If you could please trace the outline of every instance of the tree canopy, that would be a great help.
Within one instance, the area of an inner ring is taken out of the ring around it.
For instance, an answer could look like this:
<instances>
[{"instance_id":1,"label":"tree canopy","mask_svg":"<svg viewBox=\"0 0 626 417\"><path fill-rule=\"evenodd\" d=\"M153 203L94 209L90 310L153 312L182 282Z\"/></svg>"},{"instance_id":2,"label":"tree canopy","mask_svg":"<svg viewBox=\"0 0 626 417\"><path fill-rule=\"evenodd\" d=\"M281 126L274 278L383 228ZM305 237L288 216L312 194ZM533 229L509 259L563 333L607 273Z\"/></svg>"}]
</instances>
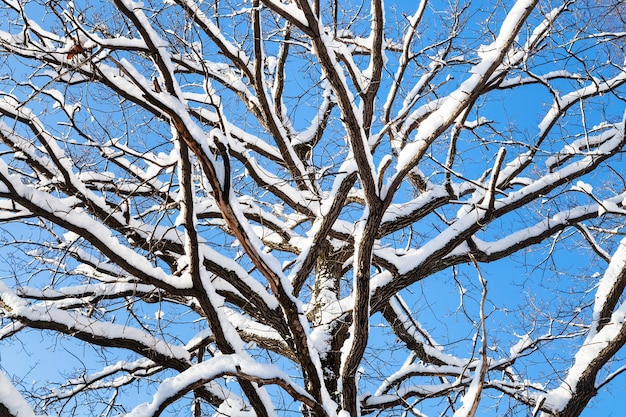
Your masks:
<instances>
[{"instance_id":1,"label":"tree canopy","mask_svg":"<svg viewBox=\"0 0 626 417\"><path fill-rule=\"evenodd\" d=\"M442 1L196 0L0 1L0 214L3 267L0 288L0 388L0 416L60 415L137 416L182 415L357 417L363 415L467 416L486 415L578 416L626 370L623 348L626 338L626 241L621 242L626 211L624 30L620 2L519 0L515 2ZM31 358L32 369L20 367L12 358ZM48 371L30 382L42 365Z\"/></svg>"}]
</instances>

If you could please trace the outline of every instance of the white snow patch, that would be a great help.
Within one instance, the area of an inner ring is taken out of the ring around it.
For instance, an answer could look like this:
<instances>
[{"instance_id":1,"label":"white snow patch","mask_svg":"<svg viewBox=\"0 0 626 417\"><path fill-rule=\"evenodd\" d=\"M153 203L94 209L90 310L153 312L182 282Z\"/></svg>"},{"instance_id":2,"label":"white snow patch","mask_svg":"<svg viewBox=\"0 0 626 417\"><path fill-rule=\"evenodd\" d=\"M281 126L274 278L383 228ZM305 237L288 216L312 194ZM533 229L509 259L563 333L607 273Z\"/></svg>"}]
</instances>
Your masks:
<instances>
[{"instance_id":1,"label":"white snow patch","mask_svg":"<svg viewBox=\"0 0 626 417\"><path fill-rule=\"evenodd\" d=\"M0 371L0 403L6 407L11 415L18 417L35 417L35 414L33 410L28 404L24 398L7 377L4 372Z\"/></svg>"},{"instance_id":2,"label":"white snow patch","mask_svg":"<svg viewBox=\"0 0 626 417\"><path fill-rule=\"evenodd\" d=\"M582 181L577 181L577 182L571 189L574 191L579 191L583 192L587 194L591 194L593 190L593 187L589 184Z\"/></svg>"}]
</instances>

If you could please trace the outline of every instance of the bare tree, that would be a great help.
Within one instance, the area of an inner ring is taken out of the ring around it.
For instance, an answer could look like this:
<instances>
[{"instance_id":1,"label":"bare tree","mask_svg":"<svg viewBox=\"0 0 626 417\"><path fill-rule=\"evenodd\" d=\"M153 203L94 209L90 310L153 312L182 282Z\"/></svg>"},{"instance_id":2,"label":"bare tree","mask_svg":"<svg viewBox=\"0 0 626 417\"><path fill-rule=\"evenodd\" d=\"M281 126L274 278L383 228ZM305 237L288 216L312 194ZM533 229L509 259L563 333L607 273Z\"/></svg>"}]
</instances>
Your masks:
<instances>
[{"instance_id":1,"label":"bare tree","mask_svg":"<svg viewBox=\"0 0 626 417\"><path fill-rule=\"evenodd\" d=\"M6 350L36 331L50 339L38 346L24 342L29 355L50 362L49 380L31 384L2 357L0 377L0 415L216 415L239 416L480 415L578 416L626 367L620 352L626 341L626 242L621 242L625 215L624 32L619 3L519 0L512 5L480 2L285 1L103 0L99 2L2 0L0 92L0 219L4 226L2 255L6 261L0 288L0 337ZM69 367L45 350L58 341L83 350L82 365Z\"/></svg>"}]
</instances>

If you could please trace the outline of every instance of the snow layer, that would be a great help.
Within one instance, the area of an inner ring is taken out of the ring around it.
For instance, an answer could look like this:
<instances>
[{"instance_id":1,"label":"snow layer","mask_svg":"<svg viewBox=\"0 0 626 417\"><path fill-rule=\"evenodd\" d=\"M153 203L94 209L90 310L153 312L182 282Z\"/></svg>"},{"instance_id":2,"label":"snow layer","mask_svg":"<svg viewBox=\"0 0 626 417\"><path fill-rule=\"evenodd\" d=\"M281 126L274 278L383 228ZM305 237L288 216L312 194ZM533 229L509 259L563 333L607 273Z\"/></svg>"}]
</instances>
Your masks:
<instances>
[{"instance_id":1,"label":"snow layer","mask_svg":"<svg viewBox=\"0 0 626 417\"><path fill-rule=\"evenodd\" d=\"M268 380L278 379L284 381L303 397L310 397L304 389L291 381L290 377L276 366L260 364L252 360L247 360L239 355L219 355L207 361L195 365L174 377L166 379L159 387L151 402L142 404L127 414L127 417L152 417L163 405L176 398L181 394L207 383L217 378L228 375L244 375L251 379L262 380Z\"/></svg>"},{"instance_id":2,"label":"snow layer","mask_svg":"<svg viewBox=\"0 0 626 417\"><path fill-rule=\"evenodd\" d=\"M594 363L598 361L602 353L623 334L626 328L626 302L621 304L613 313L608 323L598 331L598 322L600 318L600 313L606 302L610 291L623 276L626 272L626 239L623 239L613 257L598 287L595 299L592 327L586 339L576 354L572 365L562 383L556 388L546 394L545 404L557 411L563 410L576 392L581 379Z\"/></svg>"},{"instance_id":3,"label":"snow layer","mask_svg":"<svg viewBox=\"0 0 626 417\"><path fill-rule=\"evenodd\" d=\"M6 407L11 416L20 417L35 417L35 413L17 389L13 385L4 373L0 370L0 403Z\"/></svg>"}]
</instances>

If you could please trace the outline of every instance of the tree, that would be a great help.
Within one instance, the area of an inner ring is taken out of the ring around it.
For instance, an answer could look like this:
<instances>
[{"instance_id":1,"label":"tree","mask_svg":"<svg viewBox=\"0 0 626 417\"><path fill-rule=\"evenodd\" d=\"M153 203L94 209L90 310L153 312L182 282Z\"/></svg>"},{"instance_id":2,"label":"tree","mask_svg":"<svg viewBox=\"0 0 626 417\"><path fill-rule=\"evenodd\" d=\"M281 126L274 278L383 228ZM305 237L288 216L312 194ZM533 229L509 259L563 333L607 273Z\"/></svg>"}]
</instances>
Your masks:
<instances>
[{"instance_id":1,"label":"tree","mask_svg":"<svg viewBox=\"0 0 626 417\"><path fill-rule=\"evenodd\" d=\"M192 415L264 416L298 414L310 416L408 415L580 415L597 395L626 369L621 353L626 339L626 241L622 242L626 192L624 160L624 36L618 4L519 0L513 5L420 0L419 4L263 0L198 2L193 0L72 2L3 0L0 123L0 197L5 267L0 285L1 339L5 350L22 341L28 354L47 362L45 349L56 343L83 353L75 365L52 363L64 374L31 384L4 359L0 382L0 415ZM30 328L45 336L46 344L32 345Z\"/></svg>"}]
</instances>

